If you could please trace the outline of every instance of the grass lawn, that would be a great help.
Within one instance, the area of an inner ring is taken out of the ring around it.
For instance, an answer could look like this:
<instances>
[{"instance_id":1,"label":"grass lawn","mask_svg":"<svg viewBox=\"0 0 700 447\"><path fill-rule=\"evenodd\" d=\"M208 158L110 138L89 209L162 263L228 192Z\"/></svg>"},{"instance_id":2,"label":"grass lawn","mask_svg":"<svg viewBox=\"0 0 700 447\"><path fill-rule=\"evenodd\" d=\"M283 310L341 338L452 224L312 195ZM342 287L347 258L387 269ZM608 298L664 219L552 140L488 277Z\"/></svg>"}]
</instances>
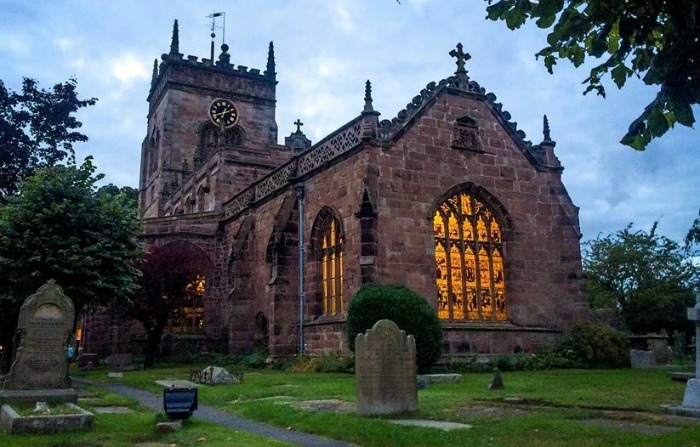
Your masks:
<instances>
[{"instance_id":1,"label":"grass lawn","mask_svg":"<svg viewBox=\"0 0 700 447\"><path fill-rule=\"evenodd\" d=\"M417 418L456 422L472 425L471 429L447 432L437 429L401 426L390 423L387 418L360 418L354 414L355 389L354 376L345 374L299 373L255 370L246 372L243 384L200 388L199 404L211 405L240 416L348 442L360 446L602 446L667 447L700 446L700 420L667 416L659 411L660 404L678 404L683 401L684 384L670 380L663 370L568 370L503 373L505 390L488 391L491 374L465 374L460 384L432 384L419 393L419 411L394 418ZM95 388L82 389L99 398L81 406L127 406L134 411L125 415L97 414L92 431L66 433L58 435L16 436L0 435L0 447L108 447L141 445L145 447L196 446L208 447L231 446L280 446L284 444L217 426L195 418L186 422L181 431L169 434L157 433L154 426L155 411L139 407L137 403ZM105 382L116 381L157 392L162 389L153 382L160 379L188 379L190 367L127 372L122 379L109 379L106 370L77 373L93 380ZM308 401L321 401L311 406Z\"/></svg>"}]
</instances>

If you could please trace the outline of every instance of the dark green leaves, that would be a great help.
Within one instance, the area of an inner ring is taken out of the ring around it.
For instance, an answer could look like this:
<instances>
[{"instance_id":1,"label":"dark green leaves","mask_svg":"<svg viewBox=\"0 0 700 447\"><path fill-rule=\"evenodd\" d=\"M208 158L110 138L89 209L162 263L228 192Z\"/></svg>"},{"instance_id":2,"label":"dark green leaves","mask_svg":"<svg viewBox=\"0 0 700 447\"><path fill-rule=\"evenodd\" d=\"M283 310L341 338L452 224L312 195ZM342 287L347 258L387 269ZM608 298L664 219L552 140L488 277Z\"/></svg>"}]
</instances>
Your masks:
<instances>
[{"instance_id":1,"label":"dark green leaves","mask_svg":"<svg viewBox=\"0 0 700 447\"><path fill-rule=\"evenodd\" d=\"M639 150L644 150L651 140L664 134L677 123L691 127L695 121L691 105L700 104L700 65L697 60L700 48L700 6L695 2L663 2L655 0L541 0L537 2L522 0L502 0L488 7L488 18L492 20L504 20L511 30L520 27L529 19L533 19L538 27L552 30L547 37L548 46L537 53L551 74L558 59L567 59L576 67L584 63L587 56L598 58L609 56L604 62L593 67L585 81L584 93L594 91L605 97L602 79L608 75L619 89L634 75L649 85L658 85L660 97L654 100L630 126L630 131L622 138L622 143Z\"/></svg>"},{"instance_id":2,"label":"dark green leaves","mask_svg":"<svg viewBox=\"0 0 700 447\"><path fill-rule=\"evenodd\" d=\"M75 162L74 158L73 143L87 141L87 137L77 131L83 124L72 115L81 108L95 104L96 99L81 100L76 96L77 81L73 79L54 85L52 90L39 89L37 81L25 77L21 92L14 92L7 89L0 79L0 197L17 194L20 180L31 175L37 168L54 165L62 161Z\"/></svg>"},{"instance_id":3,"label":"dark green leaves","mask_svg":"<svg viewBox=\"0 0 700 447\"><path fill-rule=\"evenodd\" d=\"M137 238L141 232L135 205L126 199L96 194L95 183L99 177L89 157L81 166L58 166L37 169L36 174L22 181L20 196L11 198L8 204L0 207L0 277L4 291L1 297L21 301L49 279L55 279L79 309L87 305L99 305L129 294L134 287L135 270L132 265L140 256L141 250Z\"/></svg>"}]
</instances>

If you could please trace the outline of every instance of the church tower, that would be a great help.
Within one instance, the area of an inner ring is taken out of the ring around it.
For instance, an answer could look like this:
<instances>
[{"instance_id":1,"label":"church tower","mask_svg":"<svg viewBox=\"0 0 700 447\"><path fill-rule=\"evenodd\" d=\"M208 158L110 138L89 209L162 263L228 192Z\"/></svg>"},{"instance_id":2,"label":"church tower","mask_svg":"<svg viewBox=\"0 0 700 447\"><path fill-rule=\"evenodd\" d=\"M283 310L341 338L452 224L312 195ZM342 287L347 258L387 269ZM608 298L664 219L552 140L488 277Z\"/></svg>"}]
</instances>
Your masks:
<instances>
[{"instance_id":1,"label":"church tower","mask_svg":"<svg viewBox=\"0 0 700 447\"><path fill-rule=\"evenodd\" d=\"M291 148L277 144L277 125L275 119L276 95L276 78L273 43L269 44L266 70L250 69L245 66L232 64L228 45L222 43L220 55L215 59L213 40L210 58L200 60L195 56L184 57L180 52L178 23L175 19L169 53L162 55L160 63L154 61L152 81L148 99L147 134L142 144L139 205L145 218L220 211L222 203L291 157L293 153Z\"/></svg>"}]
</instances>

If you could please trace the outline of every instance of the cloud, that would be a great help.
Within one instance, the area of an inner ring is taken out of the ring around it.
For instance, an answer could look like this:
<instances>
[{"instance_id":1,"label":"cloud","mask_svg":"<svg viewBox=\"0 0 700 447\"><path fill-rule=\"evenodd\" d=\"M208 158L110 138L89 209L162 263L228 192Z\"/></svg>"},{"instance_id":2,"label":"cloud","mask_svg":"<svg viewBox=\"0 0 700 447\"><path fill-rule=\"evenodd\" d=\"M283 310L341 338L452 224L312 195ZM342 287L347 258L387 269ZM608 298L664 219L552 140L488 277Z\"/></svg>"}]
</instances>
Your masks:
<instances>
[{"instance_id":1,"label":"cloud","mask_svg":"<svg viewBox=\"0 0 700 447\"><path fill-rule=\"evenodd\" d=\"M108 62L111 69L111 73L122 85L127 87L136 81L147 80L150 75L149 71L143 60L137 57L132 53L126 53Z\"/></svg>"},{"instance_id":2,"label":"cloud","mask_svg":"<svg viewBox=\"0 0 700 447\"><path fill-rule=\"evenodd\" d=\"M352 21L350 13L345 7L343 3L338 2L334 4L332 22L335 27L338 27L344 31L345 33L350 34L354 31L354 27Z\"/></svg>"}]
</instances>

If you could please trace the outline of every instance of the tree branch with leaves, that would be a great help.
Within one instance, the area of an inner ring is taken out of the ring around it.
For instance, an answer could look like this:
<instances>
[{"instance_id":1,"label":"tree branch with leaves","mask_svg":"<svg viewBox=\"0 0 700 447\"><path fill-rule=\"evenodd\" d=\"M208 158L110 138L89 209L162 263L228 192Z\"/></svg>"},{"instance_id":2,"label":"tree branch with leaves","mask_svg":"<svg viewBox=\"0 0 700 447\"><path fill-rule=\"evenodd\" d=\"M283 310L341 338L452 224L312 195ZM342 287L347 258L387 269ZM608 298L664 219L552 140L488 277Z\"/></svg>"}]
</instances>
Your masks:
<instances>
[{"instance_id":1,"label":"tree branch with leaves","mask_svg":"<svg viewBox=\"0 0 700 447\"><path fill-rule=\"evenodd\" d=\"M15 92L7 89L4 82L0 79L0 202L4 197L15 195L19 192L19 184L21 180L30 176L39 168L53 166L60 162L66 162L75 165L75 159L73 143L87 141L88 137L77 131L83 124L73 116L81 108L96 104L97 98L83 100L77 98L77 81L72 78L65 82L54 85L51 90L40 89L35 79L24 78L21 92Z\"/></svg>"},{"instance_id":2,"label":"tree branch with leaves","mask_svg":"<svg viewBox=\"0 0 700 447\"><path fill-rule=\"evenodd\" d=\"M691 128L696 120L691 106L700 104L700 4L696 1L638 0L498 0L488 0L487 17L492 20L504 20L510 29L517 29L529 20L534 20L538 27L551 30L547 38L547 46L537 53L551 74L558 60L566 59L577 68L591 57L602 61L591 69L589 75L582 83L587 84L584 94L593 91L605 97L604 77L609 76L618 88L622 88L630 77L640 78L645 84L660 87L656 96L630 125L620 142L638 150L644 150L651 140L664 134L677 123Z\"/></svg>"}]
</instances>

